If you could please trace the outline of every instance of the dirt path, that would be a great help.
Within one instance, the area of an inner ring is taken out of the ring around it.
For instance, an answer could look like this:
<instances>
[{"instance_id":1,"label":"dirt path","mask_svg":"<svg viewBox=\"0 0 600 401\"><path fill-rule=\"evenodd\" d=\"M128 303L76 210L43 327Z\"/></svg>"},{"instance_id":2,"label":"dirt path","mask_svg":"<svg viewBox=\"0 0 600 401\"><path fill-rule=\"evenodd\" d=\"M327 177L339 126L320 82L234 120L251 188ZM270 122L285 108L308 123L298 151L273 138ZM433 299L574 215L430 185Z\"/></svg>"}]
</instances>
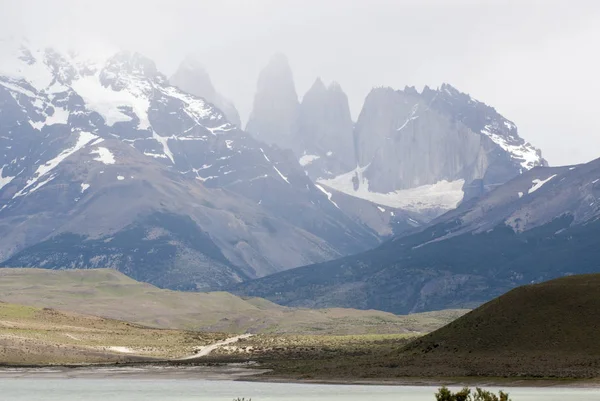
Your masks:
<instances>
[{"instance_id":1,"label":"dirt path","mask_svg":"<svg viewBox=\"0 0 600 401\"><path fill-rule=\"evenodd\" d=\"M207 346L201 347L196 350L196 353L185 357L179 358L176 360L188 360L202 357L207 356L211 353L219 348L236 342L241 339L244 339L252 337L252 334L245 334L229 338L223 341L212 344Z\"/></svg>"}]
</instances>

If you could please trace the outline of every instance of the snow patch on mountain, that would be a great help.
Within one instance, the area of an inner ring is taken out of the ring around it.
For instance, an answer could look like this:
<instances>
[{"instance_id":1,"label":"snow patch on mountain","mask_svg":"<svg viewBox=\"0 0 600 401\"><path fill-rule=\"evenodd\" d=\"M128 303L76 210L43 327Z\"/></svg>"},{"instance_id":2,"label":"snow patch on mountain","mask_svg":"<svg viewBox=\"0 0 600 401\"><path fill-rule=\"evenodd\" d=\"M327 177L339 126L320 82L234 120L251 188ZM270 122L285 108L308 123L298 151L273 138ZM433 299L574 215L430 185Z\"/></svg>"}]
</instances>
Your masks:
<instances>
[{"instance_id":1,"label":"snow patch on mountain","mask_svg":"<svg viewBox=\"0 0 600 401\"><path fill-rule=\"evenodd\" d=\"M11 182L15 177L10 176L4 177L3 174L3 170L5 166L4 166L0 168L0 190Z\"/></svg>"},{"instance_id":2,"label":"snow patch on mountain","mask_svg":"<svg viewBox=\"0 0 600 401\"><path fill-rule=\"evenodd\" d=\"M419 118L419 116L417 115L415 115L418 109L419 104L418 103L412 108L411 113L407 119L397 130L398 131L402 131L410 122Z\"/></svg>"},{"instance_id":3,"label":"snow patch on mountain","mask_svg":"<svg viewBox=\"0 0 600 401\"><path fill-rule=\"evenodd\" d=\"M153 138L161 144L163 148L164 155L170 159L173 164L175 164L174 156L170 149L168 145L168 139L167 137L163 137L159 135L155 132L153 132Z\"/></svg>"},{"instance_id":4,"label":"snow patch on mountain","mask_svg":"<svg viewBox=\"0 0 600 401\"><path fill-rule=\"evenodd\" d=\"M111 151L108 149L104 147L99 147L96 149L91 151L90 154L92 154L99 155L93 160L106 164L106 165L115 164L115 158Z\"/></svg>"},{"instance_id":5,"label":"snow patch on mountain","mask_svg":"<svg viewBox=\"0 0 600 401\"><path fill-rule=\"evenodd\" d=\"M320 159L320 156L316 155L310 155L304 154L299 160L299 164L304 167L310 164L314 161Z\"/></svg>"},{"instance_id":6,"label":"snow patch on mountain","mask_svg":"<svg viewBox=\"0 0 600 401\"><path fill-rule=\"evenodd\" d=\"M281 172L274 164L273 167L280 177L286 182L291 185L291 184L287 177L281 173Z\"/></svg>"},{"instance_id":7,"label":"snow patch on mountain","mask_svg":"<svg viewBox=\"0 0 600 401\"><path fill-rule=\"evenodd\" d=\"M501 135L498 131L498 128L493 125L486 125L480 132L485 135L504 150L510 154L513 159L518 160L522 168L528 170L540 164L541 157L537 149L528 142L526 142L520 138L516 138L512 136ZM514 124L504 121L505 125L511 129L515 128Z\"/></svg>"},{"instance_id":8,"label":"snow patch on mountain","mask_svg":"<svg viewBox=\"0 0 600 401\"><path fill-rule=\"evenodd\" d=\"M544 180L536 179L535 178L532 182L533 186L528 190L528 193L531 194L538 190L544 185L558 175L555 174Z\"/></svg>"},{"instance_id":9,"label":"snow patch on mountain","mask_svg":"<svg viewBox=\"0 0 600 401\"><path fill-rule=\"evenodd\" d=\"M463 187L465 182L463 179L449 182L450 181L443 180L431 185L427 185L386 193L370 192L368 179L363 175L369 165L363 167L357 166L356 169L331 179L323 180L318 180L318 183L335 190L349 195L370 201L376 204L417 212L424 212L428 210L448 210L456 208L464 197Z\"/></svg>"},{"instance_id":10,"label":"snow patch on mountain","mask_svg":"<svg viewBox=\"0 0 600 401\"><path fill-rule=\"evenodd\" d=\"M335 203L332 199L332 193L325 190L321 185L317 184L315 184L316 187L327 196L328 200L336 207L339 209L340 209L336 202Z\"/></svg>"},{"instance_id":11,"label":"snow patch on mountain","mask_svg":"<svg viewBox=\"0 0 600 401\"><path fill-rule=\"evenodd\" d=\"M69 111L61 107L54 107L54 112L51 116L47 116L44 122L44 125L49 125L47 126L58 124L67 124L69 119L70 113Z\"/></svg>"}]
</instances>

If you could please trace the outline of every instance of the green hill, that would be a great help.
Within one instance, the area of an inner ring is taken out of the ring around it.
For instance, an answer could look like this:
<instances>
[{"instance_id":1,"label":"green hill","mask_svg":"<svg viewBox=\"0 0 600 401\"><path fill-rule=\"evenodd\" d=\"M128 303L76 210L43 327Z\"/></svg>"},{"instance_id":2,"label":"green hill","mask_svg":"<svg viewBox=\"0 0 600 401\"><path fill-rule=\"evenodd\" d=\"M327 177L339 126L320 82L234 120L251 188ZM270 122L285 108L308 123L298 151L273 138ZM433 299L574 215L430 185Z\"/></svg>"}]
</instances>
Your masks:
<instances>
[{"instance_id":1,"label":"green hill","mask_svg":"<svg viewBox=\"0 0 600 401\"><path fill-rule=\"evenodd\" d=\"M444 327L411 343L398 353L399 361L406 368L404 373L419 375L459 376L472 375L504 376L581 377L600 377L600 274L566 277L539 284L520 287L483 305Z\"/></svg>"},{"instance_id":2,"label":"green hill","mask_svg":"<svg viewBox=\"0 0 600 401\"><path fill-rule=\"evenodd\" d=\"M283 307L261 298L243 298L224 292L203 293L181 292L160 289L149 284L138 282L114 270L106 269L75 270L19 269L0 269L0 301L40 307L48 307L90 315L96 315L161 328L173 328L217 332L255 332L277 334L350 334L430 332L461 316L466 310L451 310L403 316L373 310L367 311L340 308L315 310Z\"/></svg>"}]
</instances>

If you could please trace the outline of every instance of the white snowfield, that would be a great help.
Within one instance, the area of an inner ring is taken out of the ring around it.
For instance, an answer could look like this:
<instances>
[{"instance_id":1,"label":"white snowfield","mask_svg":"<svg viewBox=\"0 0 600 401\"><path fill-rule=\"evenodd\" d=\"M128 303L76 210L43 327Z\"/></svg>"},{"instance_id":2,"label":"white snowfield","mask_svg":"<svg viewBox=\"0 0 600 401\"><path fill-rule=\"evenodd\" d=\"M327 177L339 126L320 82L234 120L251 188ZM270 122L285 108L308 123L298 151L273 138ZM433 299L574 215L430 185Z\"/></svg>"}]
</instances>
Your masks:
<instances>
[{"instance_id":1,"label":"white snowfield","mask_svg":"<svg viewBox=\"0 0 600 401\"><path fill-rule=\"evenodd\" d=\"M465 182L463 179L451 182L443 180L431 185L426 185L414 188L385 193L371 192L369 188L369 183L367 178L363 174L369 166L363 167L358 167L354 170L331 179L323 180L318 180L318 184L325 186L346 194L373 202L375 204L417 212L434 209L443 209L448 210L456 208L464 197L463 187ZM358 188L355 190L353 180L358 180Z\"/></svg>"}]
</instances>

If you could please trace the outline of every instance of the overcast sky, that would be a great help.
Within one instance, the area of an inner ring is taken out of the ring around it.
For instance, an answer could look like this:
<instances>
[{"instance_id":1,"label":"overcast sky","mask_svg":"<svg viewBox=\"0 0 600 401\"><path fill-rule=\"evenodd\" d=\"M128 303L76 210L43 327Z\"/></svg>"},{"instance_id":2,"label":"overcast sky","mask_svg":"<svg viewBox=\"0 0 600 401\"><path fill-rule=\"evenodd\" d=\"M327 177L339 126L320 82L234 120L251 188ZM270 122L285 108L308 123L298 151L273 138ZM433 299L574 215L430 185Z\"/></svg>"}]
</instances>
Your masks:
<instances>
[{"instance_id":1,"label":"overcast sky","mask_svg":"<svg viewBox=\"0 0 600 401\"><path fill-rule=\"evenodd\" d=\"M0 0L2 15L1 35L14 34L64 45L95 47L104 41L120 48L139 51L154 59L162 71L169 75L187 54L195 54L206 66L218 91L233 100L245 120L250 112L258 73L274 52L281 51L287 55L293 68L298 92L301 97L318 75L326 81L337 80L349 96L353 115L357 118L365 96L373 86L403 87L407 85L436 87L447 82L489 104L518 125L521 136L540 148L552 165L584 162L600 157L600 1L504 0L172 0Z\"/></svg>"}]
</instances>

